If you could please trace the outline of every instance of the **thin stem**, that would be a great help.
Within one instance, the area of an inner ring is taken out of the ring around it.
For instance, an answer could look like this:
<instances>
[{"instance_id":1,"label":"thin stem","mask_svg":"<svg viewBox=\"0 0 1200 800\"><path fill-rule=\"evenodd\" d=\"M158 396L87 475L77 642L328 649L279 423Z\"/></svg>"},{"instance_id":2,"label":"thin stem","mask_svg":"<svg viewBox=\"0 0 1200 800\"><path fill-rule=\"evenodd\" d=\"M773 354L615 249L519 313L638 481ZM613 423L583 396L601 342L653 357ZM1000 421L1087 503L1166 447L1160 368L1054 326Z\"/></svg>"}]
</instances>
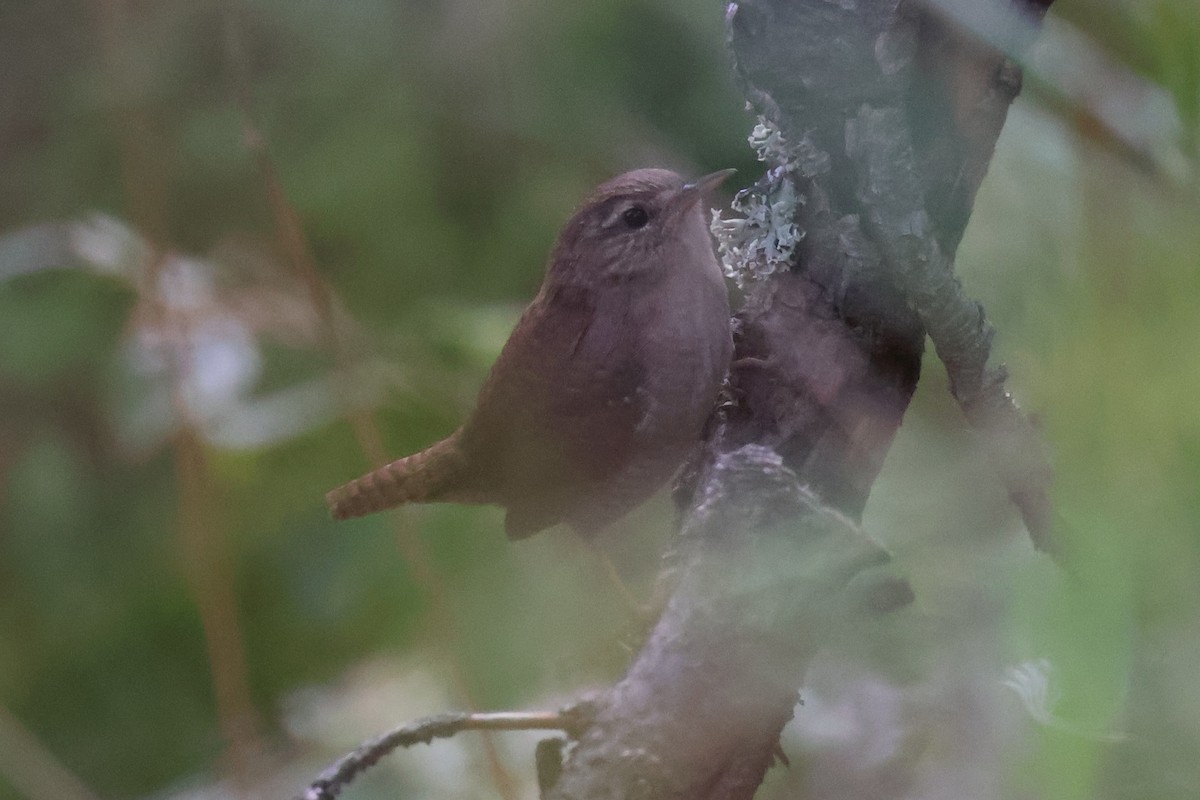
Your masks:
<instances>
[{"instance_id":1,"label":"thin stem","mask_svg":"<svg viewBox=\"0 0 1200 800\"><path fill-rule=\"evenodd\" d=\"M183 395L184 372L189 368L190 322L163 303L160 275L169 252L168 189L163 180L164 140L148 110L136 104L126 105L136 68L128 60L129 7L121 0L101 0L98 4L99 28L108 81L116 108L112 121L120 151L123 186L133 222L154 248L140 277L139 300L148 324L168 333L172 410L180 427L173 445L179 489L177 521L181 558L191 594L203 628L214 692L218 725L226 745L234 784L244 793L252 782L254 756L260 752L257 715L250 693L244 641L238 618L232 566L218 515L214 483L202 439Z\"/></svg>"},{"instance_id":2,"label":"thin stem","mask_svg":"<svg viewBox=\"0 0 1200 800\"><path fill-rule=\"evenodd\" d=\"M361 773L398 748L406 748L418 744L428 744L434 739L450 737L467 730L490 731L573 730L577 723L571 712L483 712L447 714L430 717L399 727L365 743L341 759L324 772L302 793L296 796L295 800L334 800L348 784Z\"/></svg>"},{"instance_id":3,"label":"thin stem","mask_svg":"<svg viewBox=\"0 0 1200 800\"><path fill-rule=\"evenodd\" d=\"M0 705L0 774L22 795L32 800L96 800L97 795L51 753L34 734L4 707Z\"/></svg>"},{"instance_id":4,"label":"thin stem","mask_svg":"<svg viewBox=\"0 0 1200 800\"><path fill-rule=\"evenodd\" d=\"M229 0L224 10L225 42L245 144L254 157L267 197L282 251L307 289L324 331L324 338L338 369L347 369L352 359L338 326L334 292L321 273L295 207L287 195L276 164L270 153L266 137L257 120L247 56L242 38L236 0ZM464 669L457 656L457 625L448 600L444 582L433 567L425 547L413 530L394 515L389 515L401 554L412 570L417 584L429 599L434 625L442 632L451 666L451 681L465 704L472 708L477 706ZM378 422L371 410L352 410L347 414L358 445L371 468L388 462ZM516 800L515 783L502 761L491 737L484 736L483 746L494 785L504 800Z\"/></svg>"}]
</instances>

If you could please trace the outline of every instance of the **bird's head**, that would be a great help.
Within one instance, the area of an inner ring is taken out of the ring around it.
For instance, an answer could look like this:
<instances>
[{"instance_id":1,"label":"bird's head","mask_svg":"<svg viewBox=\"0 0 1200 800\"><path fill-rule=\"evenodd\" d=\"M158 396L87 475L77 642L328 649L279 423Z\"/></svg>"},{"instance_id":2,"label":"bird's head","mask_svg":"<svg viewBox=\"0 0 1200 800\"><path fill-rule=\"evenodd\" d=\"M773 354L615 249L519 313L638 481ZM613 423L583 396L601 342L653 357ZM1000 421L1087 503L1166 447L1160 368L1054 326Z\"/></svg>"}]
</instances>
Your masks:
<instances>
[{"instance_id":1,"label":"bird's head","mask_svg":"<svg viewBox=\"0 0 1200 800\"><path fill-rule=\"evenodd\" d=\"M563 228L551 258L548 277L566 281L621 280L669 269L679 260L686 262L699 246L711 251L702 199L735 171L730 169L712 173L690 182L671 170L648 168L624 173L603 183L583 202Z\"/></svg>"}]
</instances>

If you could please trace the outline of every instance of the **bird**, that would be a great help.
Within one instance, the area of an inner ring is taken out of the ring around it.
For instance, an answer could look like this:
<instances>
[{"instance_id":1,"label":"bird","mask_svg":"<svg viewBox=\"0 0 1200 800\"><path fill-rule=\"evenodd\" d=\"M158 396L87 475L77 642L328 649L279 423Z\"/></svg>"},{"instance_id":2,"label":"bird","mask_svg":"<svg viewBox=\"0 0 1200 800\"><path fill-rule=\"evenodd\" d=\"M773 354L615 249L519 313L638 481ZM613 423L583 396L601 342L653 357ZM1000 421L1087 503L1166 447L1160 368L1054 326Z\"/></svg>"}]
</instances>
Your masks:
<instances>
[{"instance_id":1,"label":"bird","mask_svg":"<svg viewBox=\"0 0 1200 800\"><path fill-rule=\"evenodd\" d=\"M515 541L564 522L588 541L643 502L669 481L699 442L724 381L732 353L728 290L709 235L704 198L735 171L723 170L689 181L667 169L645 168L623 173L599 185L578 207L560 231L538 293L520 317L480 390L475 408L461 428L426 449L390 463L330 491L325 498L335 519L347 519L409 503L443 502L499 505L505 509L504 532Z\"/></svg>"}]
</instances>

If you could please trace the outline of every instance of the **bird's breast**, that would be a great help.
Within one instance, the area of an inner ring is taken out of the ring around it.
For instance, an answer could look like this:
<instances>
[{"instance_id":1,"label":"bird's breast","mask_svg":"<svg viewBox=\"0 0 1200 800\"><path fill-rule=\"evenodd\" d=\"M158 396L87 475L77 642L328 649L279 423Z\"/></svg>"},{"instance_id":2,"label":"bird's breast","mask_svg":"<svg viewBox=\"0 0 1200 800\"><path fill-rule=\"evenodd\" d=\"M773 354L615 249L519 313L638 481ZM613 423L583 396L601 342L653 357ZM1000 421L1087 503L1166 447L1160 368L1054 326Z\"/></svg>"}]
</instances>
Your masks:
<instances>
[{"instance_id":1,"label":"bird's breast","mask_svg":"<svg viewBox=\"0 0 1200 800\"><path fill-rule=\"evenodd\" d=\"M714 403L728 365L732 347L729 325L729 308L725 286L718 276L693 272L667 276L661 285L639 296L633 303L633 326L638 330L639 356L644 365L645 383L643 388L648 404L644 428L662 427L665 434L693 438L697 436Z\"/></svg>"}]
</instances>

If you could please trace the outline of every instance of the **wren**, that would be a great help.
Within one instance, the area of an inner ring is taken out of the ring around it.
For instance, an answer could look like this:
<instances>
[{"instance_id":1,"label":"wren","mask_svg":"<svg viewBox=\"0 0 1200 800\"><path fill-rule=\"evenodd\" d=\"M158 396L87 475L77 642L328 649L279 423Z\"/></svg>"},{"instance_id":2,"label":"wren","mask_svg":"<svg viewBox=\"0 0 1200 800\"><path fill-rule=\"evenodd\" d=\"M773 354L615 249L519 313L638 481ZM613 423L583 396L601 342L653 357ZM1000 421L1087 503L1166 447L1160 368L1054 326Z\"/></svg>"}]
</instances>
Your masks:
<instances>
[{"instance_id":1,"label":"wren","mask_svg":"<svg viewBox=\"0 0 1200 800\"><path fill-rule=\"evenodd\" d=\"M639 169L602 183L575 212L558 235L539 293L522 314L480 392L475 410L459 430L421 452L399 459L329 492L325 498L335 518L345 519L412 502L494 503L506 508L505 529L511 539L520 539L562 522L589 538L646 500L673 476L700 438L723 381L732 352L727 289L711 243L702 199L734 171L725 169L689 183L667 169Z\"/></svg>"}]
</instances>

